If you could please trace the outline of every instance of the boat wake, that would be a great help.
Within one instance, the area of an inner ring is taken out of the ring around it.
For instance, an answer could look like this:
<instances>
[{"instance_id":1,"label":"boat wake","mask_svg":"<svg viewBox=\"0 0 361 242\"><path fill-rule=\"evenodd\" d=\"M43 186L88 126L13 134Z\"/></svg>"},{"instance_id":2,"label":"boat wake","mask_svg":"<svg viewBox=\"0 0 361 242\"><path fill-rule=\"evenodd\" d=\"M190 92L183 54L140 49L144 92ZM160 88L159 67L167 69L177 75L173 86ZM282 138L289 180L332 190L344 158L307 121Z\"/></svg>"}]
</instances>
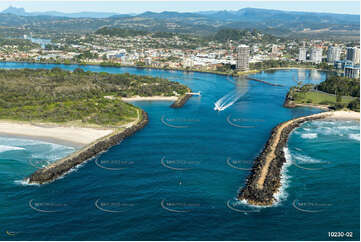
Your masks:
<instances>
[{"instance_id":1,"label":"boat wake","mask_svg":"<svg viewBox=\"0 0 361 242\"><path fill-rule=\"evenodd\" d=\"M237 89L232 91L228 93L217 101L215 103L214 110L218 111L222 111L233 105L235 103L243 96L245 95L248 90L248 83L246 80L242 80L242 81L237 82Z\"/></svg>"}]
</instances>

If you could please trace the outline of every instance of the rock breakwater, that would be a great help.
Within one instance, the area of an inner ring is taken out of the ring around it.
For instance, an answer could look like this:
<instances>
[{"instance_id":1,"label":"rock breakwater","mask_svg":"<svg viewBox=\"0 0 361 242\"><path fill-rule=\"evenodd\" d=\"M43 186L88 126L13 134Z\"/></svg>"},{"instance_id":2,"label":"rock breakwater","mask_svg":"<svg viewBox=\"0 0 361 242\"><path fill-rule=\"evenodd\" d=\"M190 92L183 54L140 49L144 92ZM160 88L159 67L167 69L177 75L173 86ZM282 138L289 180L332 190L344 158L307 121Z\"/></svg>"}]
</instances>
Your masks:
<instances>
[{"instance_id":1,"label":"rock breakwater","mask_svg":"<svg viewBox=\"0 0 361 242\"><path fill-rule=\"evenodd\" d=\"M79 165L100 153L105 151L115 145L119 144L123 140L128 137L132 135L136 132L144 127L148 122L148 115L145 111L141 111L141 116L139 120L133 125L123 130L114 131L113 133L98 140L76 152L43 168L39 169L29 176L26 180L29 184L42 184L51 182L62 176L78 165Z\"/></svg>"},{"instance_id":2,"label":"rock breakwater","mask_svg":"<svg viewBox=\"0 0 361 242\"><path fill-rule=\"evenodd\" d=\"M255 160L250 174L248 177L245 185L238 195L238 200L246 200L249 204L263 206L272 205L275 201L274 194L279 191L281 184L281 171L283 166L286 161L285 155L283 149L286 146L289 134L298 126L307 121L326 118L326 117L331 116L332 112L324 112L287 121L278 125L273 129L269 138L263 150Z\"/></svg>"},{"instance_id":3,"label":"rock breakwater","mask_svg":"<svg viewBox=\"0 0 361 242\"><path fill-rule=\"evenodd\" d=\"M185 104L189 99L192 95L193 94L185 94L183 95L176 100L170 107L173 108L180 108L184 106Z\"/></svg>"}]
</instances>

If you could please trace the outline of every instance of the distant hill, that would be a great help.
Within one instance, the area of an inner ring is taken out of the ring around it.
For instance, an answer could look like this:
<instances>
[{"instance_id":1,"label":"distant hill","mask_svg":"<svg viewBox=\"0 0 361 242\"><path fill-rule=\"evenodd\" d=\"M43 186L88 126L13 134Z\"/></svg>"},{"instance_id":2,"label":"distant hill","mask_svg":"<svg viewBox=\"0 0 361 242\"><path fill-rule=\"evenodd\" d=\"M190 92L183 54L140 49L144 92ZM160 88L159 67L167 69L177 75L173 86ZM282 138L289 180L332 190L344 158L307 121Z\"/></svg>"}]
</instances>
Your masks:
<instances>
[{"instance_id":1,"label":"distant hill","mask_svg":"<svg viewBox=\"0 0 361 242\"><path fill-rule=\"evenodd\" d=\"M213 19L217 19L225 21L230 21L235 24L238 22L243 22L260 24L266 27L282 27L294 30L302 30L305 28L312 28L310 29L333 27L339 28L347 26L359 26L360 22L360 15L321 13L299 12L293 11L286 11L262 9L250 8L245 8L237 11L200 12L199 14Z\"/></svg>"},{"instance_id":2,"label":"distant hill","mask_svg":"<svg viewBox=\"0 0 361 242\"><path fill-rule=\"evenodd\" d=\"M10 7L1 12L3 13L14 14L14 15L23 16L53 16L58 17L79 18L107 18L114 15L118 15L118 13L100 12L89 12L69 13L65 13L56 11L38 12L26 12L24 8L18 8L10 6Z\"/></svg>"},{"instance_id":3,"label":"distant hill","mask_svg":"<svg viewBox=\"0 0 361 242\"><path fill-rule=\"evenodd\" d=\"M360 15L324 13L318 13L272 10L265 9L247 8L234 11L207 11L192 13L186 13L165 11L160 13L152 12L146 12L136 15L126 14L86 12L78 13L45 12L37 13L28 13L24 9L20 8L9 7L0 14L0 34L2 29L8 27L21 28L38 32L75 32L79 33L94 32L99 28L108 27L154 32L194 33L200 35L212 35L222 29L234 29L238 30L255 29L270 34L282 37L303 38L344 39L359 39L360 27Z\"/></svg>"}]
</instances>

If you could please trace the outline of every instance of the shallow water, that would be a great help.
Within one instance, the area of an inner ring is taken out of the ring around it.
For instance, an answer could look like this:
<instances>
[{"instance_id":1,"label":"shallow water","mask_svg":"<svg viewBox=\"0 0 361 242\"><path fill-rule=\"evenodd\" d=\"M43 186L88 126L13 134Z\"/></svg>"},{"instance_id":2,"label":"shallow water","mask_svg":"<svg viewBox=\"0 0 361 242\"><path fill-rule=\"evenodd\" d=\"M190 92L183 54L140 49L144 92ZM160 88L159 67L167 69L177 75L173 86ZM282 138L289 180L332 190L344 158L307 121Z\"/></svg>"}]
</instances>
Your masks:
<instances>
[{"instance_id":1,"label":"shallow water","mask_svg":"<svg viewBox=\"0 0 361 242\"><path fill-rule=\"evenodd\" d=\"M0 153L1 169L0 183L2 191L0 217L3 231L16 232L12 235L1 234L0 239L27 240L228 240L328 240L328 232L334 231L353 232L353 240L359 239L359 124L354 122L315 121L306 123L293 132L288 143L288 163L283 172L284 187L279 195L280 201L276 206L265 208L251 207L235 200L239 188L243 185L255 158L263 148L273 127L279 123L293 118L319 112L318 109L302 108L288 109L281 107L289 87L295 84L295 80L317 83L325 79L325 73L305 70L279 70L251 75L256 78L286 86L275 87L256 82L244 80L238 81L232 78L210 74L128 68L118 68L91 66L82 66L85 70L141 74L164 77L187 85L195 92L201 91L202 96L193 96L182 109L169 109L170 102L139 102L133 103L148 112L150 121L145 128L95 159L91 160L63 178L51 184L39 186L27 186L14 182L36 170L29 162L31 156L51 161L72 152L71 148L60 146L53 147L44 143L36 146L22 146L20 141L11 144L5 139L0 139L0 149L9 150ZM214 111L214 104L231 92L241 93L234 103L221 112ZM0 68L51 68L58 65L20 64L0 64ZM73 69L79 66L59 66L65 69Z\"/></svg>"}]
</instances>

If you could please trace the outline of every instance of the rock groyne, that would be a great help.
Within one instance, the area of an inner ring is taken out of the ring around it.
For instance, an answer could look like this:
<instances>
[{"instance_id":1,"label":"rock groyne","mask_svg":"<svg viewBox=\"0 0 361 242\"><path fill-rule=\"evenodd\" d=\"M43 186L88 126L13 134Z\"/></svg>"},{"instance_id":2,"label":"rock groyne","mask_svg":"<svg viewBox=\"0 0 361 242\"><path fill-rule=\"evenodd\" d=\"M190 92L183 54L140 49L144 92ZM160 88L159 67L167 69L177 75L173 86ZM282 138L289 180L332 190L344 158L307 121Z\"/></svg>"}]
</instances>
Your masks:
<instances>
[{"instance_id":1,"label":"rock groyne","mask_svg":"<svg viewBox=\"0 0 361 242\"><path fill-rule=\"evenodd\" d=\"M246 78L249 80L260 82L271 86L277 86L282 87L283 85L271 83L271 82L264 81L259 79L253 78L247 76Z\"/></svg>"},{"instance_id":2,"label":"rock groyne","mask_svg":"<svg viewBox=\"0 0 361 242\"><path fill-rule=\"evenodd\" d=\"M192 95L193 94L185 94L180 97L173 103L172 104L170 107L173 108L180 108L184 106L185 104L189 99Z\"/></svg>"},{"instance_id":3,"label":"rock groyne","mask_svg":"<svg viewBox=\"0 0 361 242\"><path fill-rule=\"evenodd\" d=\"M144 127L148 122L148 117L147 112L141 111L141 116L139 120L132 126L120 131L116 131L111 134L100 139L90 144L78 151L70 155L47 166L36 171L27 178L26 181L31 184L42 184L51 182L62 176L78 165L86 161L100 153L105 151L115 145L119 144L123 140L128 137L132 135L136 132Z\"/></svg>"},{"instance_id":4,"label":"rock groyne","mask_svg":"<svg viewBox=\"0 0 361 242\"><path fill-rule=\"evenodd\" d=\"M331 115L333 112L326 112L303 117L302 117L287 121L278 125L273 129L269 138L263 150L255 160L250 174L248 177L245 185L238 195L238 200L246 200L249 204L265 206L266 205L272 205L275 201L274 194L279 191L281 184L281 172L283 165L286 161L285 155L283 149L286 145L290 132L301 124L307 121L325 118Z\"/></svg>"},{"instance_id":5,"label":"rock groyne","mask_svg":"<svg viewBox=\"0 0 361 242\"><path fill-rule=\"evenodd\" d=\"M287 94L285 98L285 100L283 106L287 108L295 108L296 106L295 102L294 104L293 91L290 90Z\"/></svg>"}]
</instances>

